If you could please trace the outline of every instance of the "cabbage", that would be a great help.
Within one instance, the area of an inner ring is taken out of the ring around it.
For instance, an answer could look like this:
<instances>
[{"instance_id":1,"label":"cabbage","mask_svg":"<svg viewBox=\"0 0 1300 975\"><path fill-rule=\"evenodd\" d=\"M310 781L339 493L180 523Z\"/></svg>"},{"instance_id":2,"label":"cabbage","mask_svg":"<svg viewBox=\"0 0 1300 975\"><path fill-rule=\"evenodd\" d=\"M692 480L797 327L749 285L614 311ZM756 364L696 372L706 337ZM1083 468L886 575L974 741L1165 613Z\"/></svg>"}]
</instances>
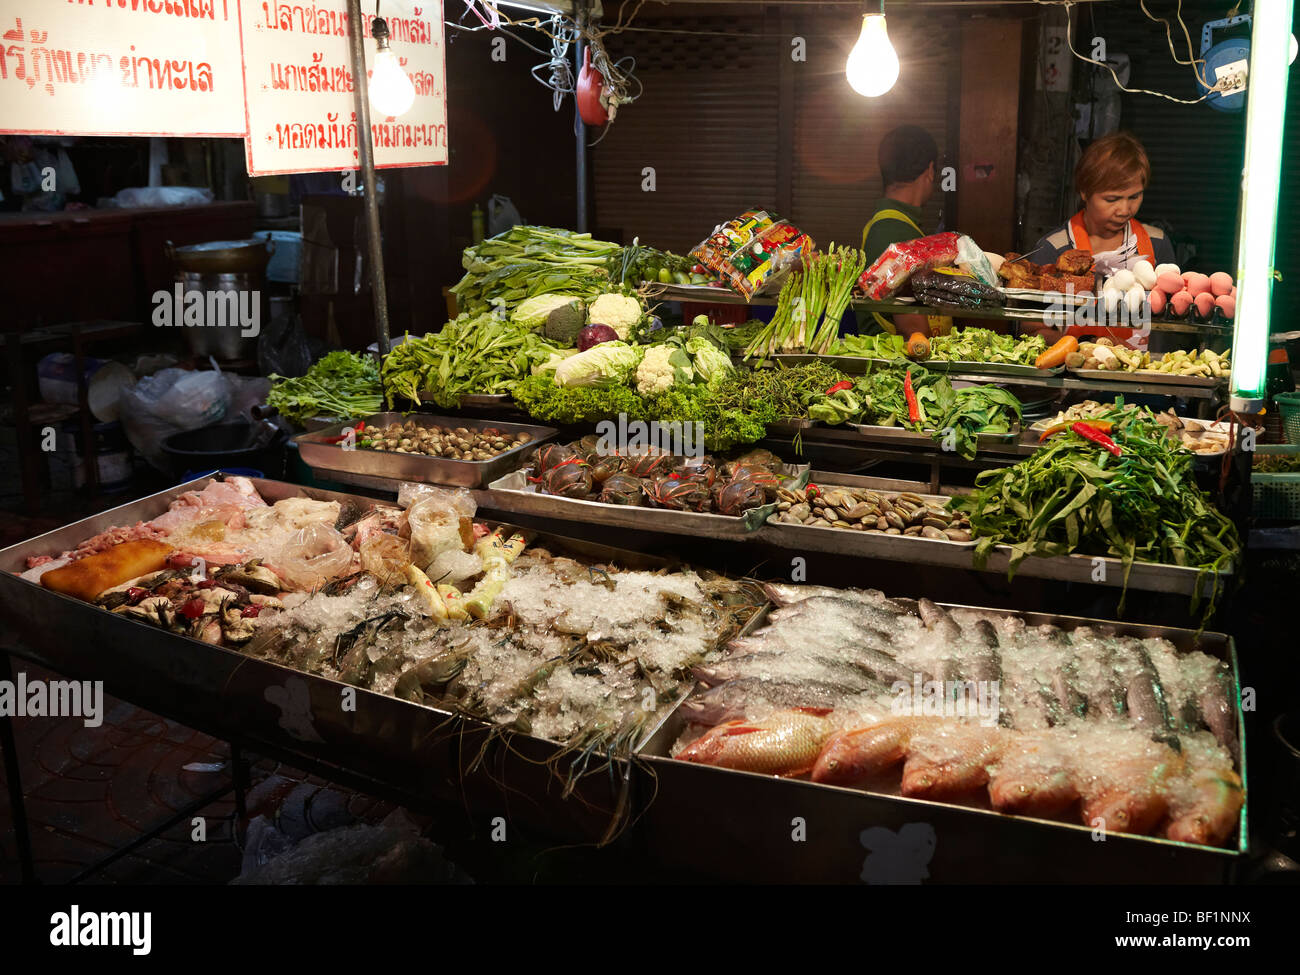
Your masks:
<instances>
[{"instance_id":1,"label":"cabbage","mask_svg":"<svg viewBox=\"0 0 1300 975\"><path fill-rule=\"evenodd\" d=\"M517 305L511 315L512 323L540 332L552 311L579 300L575 296L558 294L545 294L525 299Z\"/></svg>"},{"instance_id":2,"label":"cabbage","mask_svg":"<svg viewBox=\"0 0 1300 975\"><path fill-rule=\"evenodd\" d=\"M701 335L686 341L685 349L691 356L696 377L710 386L715 386L733 370L730 357Z\"/></svg>"},{"instance_id":3,"label":"cabbage","mask_svg":"<svg viewBox=\"0 0 1300 975\"><path fill-rule=\"evenodd\" d=\"M620 385L637 366L642 354L641 350L620 342L606 342L567 358L555 368L555 383L562 386L605 387Z\"/></svg>"}]
</instances>

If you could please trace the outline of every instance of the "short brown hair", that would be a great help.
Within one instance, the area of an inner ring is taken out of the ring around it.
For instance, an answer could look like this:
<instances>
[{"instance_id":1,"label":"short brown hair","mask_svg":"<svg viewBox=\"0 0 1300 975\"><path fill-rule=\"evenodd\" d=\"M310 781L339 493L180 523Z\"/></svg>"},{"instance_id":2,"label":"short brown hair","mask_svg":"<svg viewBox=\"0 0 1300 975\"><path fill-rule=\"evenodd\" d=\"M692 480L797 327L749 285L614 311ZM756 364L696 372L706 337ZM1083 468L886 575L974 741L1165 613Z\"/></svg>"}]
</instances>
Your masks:
<instances>
[{"instance_id":1,"label":"short brown hair","mask_svg":"<svg viewBox=\"0 0 1300 975\"><path fill-rule=\"evenodd\" d=\"M1143 187L1147 187L1150 177L1150 163L1144 148L1136 138L1127 133L1117 132L1098 139L1089 145L1078 162L1075 172L1075 188L1085 198L1099 192L1116 189L1139 179Z\"/></svg>"}]
</instances>

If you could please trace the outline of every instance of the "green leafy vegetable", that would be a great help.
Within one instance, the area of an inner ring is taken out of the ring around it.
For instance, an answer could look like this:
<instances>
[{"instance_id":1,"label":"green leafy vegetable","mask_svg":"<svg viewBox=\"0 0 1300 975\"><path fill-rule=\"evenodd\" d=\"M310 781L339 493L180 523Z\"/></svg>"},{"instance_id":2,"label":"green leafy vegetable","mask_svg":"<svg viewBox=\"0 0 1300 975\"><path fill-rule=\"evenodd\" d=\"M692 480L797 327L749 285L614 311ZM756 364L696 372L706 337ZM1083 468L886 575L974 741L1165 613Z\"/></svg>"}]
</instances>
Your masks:
<instances>
[{"instance_id":1,"label":"green leafy vegetable","mask_svg":"<svg viewBox=\"0 0 1300 975\"><path fill-rule=\"evenodd\" d=\"M271 374L272 386L266 402L292 423L301 425L308 419L318 416L352 419L378 412L383 405L379 364L369 355L335 349L313 364L304 376L292 378Z\"/></svg>"}]
</instances>

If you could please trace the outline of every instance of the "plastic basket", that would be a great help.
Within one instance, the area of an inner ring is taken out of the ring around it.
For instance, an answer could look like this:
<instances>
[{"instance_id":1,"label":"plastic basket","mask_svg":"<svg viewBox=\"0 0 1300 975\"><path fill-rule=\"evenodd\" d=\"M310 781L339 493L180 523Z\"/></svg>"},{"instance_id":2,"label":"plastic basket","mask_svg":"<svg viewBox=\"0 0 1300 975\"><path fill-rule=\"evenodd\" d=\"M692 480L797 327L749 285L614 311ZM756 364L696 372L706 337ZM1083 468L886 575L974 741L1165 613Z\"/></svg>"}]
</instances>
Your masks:
<instances>
[{"instance_id":1,"label":"plastic basket","mask_svg":"<svg viewBox=\"0 0 1300 975\"><path fill-rule=\"evenodd\" d=\"M1278 473L1252 472L1251 481L1253 492L1253 516L1262 520L1300 522L1300 473ZM1255 449L1258 455L1272 455L1300 456L1300 445L1260 445Z\"/></svg>"},{"instance_id":2,"label":"plastic basket","mask_svg":"<svg viewBox=\"0 0 1300 975\"><path fill-rule=\"evenodd\" d=\"M1300 393L1280 393L1273 397L1279 409L1284 435L1288 443L1294 445L1300 445Z\"/></svg>"}]
</instances>

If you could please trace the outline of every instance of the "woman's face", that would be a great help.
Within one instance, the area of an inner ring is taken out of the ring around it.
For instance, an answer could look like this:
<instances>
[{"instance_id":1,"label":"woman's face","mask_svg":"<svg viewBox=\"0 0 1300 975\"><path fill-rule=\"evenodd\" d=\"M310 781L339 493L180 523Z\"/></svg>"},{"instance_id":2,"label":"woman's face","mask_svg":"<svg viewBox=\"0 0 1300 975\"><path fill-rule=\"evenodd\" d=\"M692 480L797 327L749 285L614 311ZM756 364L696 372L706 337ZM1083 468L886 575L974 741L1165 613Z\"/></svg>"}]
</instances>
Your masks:
<instances>
[{"instance_id":1,"label":"woman's face","mask_svg":"<svg viewBox=\"0 0 1300 975\"><path fill-rule=\"evenodd\" d=\"M1096 232L1108 236L1113 236L1123 232L1129 220L1136 216L1142 201L1144 189L1140 182L1136 181L1125 186L1106 190L1084 197L1086 223Z\"/></svg>"}]
</instances>

